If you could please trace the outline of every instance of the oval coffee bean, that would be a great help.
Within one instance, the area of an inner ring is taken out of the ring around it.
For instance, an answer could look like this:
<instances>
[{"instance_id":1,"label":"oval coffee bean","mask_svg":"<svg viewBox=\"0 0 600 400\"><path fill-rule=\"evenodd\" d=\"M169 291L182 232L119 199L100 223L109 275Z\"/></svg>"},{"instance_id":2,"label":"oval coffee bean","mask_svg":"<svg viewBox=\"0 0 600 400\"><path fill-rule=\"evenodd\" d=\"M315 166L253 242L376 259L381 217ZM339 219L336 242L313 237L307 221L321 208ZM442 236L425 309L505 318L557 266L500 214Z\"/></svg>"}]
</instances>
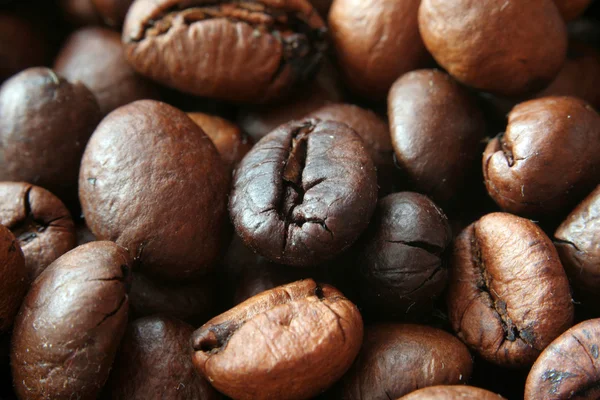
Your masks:
<instances>
[{"instance_id":1,"label":"oval coffee bean","mask_svg":"<svg viewBox=\"0 0 600 400\"><path fill-rule=\"evenodd\" d=\"M454 385L450 386L436 386L420 389L398 399L399 400L500 400L505 399L501 396L483 389L482 389L471 386L459 385Z\"/></svg>"},{"instance_id":2,"label":"oval coffee bean","mask_svg":"<svg viewBox=\"0 0 600 400\"><path fill-rule=\"evenodd\" d=\"M312 280L303 280L266 291L249 299L206 323L192 335L192 344L195 352L193 358L196 368L218 390L235 399L310 399L337 381L351 365L360 348L363 335L363 323L357 308L336 289L330 286L317 284Z\"/></svg>"},{"instance_id":3,"label":"oval coffee bean","mask_svg":"<svg viewBox=\"0 0 600 400\"><path fill-rule=\"evenodd\" d=\"M11 326L18 311L22 301L28 290L30 281L29 276L25 267L25 262L23 254L17 241L11 231L2 225L0 225L0 335L8 331Z\"/></svg>"},{"instance_id":4,"label":"oval coffee bean","mask_svg":"<svg viewBox=\"0 0 600 400\"><path fill-rule=\"evenodd\" d=\"M125 250L111 242L92 242L72 250L55 261L32 284L15 322L11 352L11 362L15 391L22 400L46 399L95 399L105 383L126 326L129 302L127 294L130 278L131 259Z\"/></svg>"},{"instance_id":5,"label":"oval coffee bean","mask_svg":"<svg viewBox=\"0 0 600 400\"><path fill-rule=\"evenodd\" d=\"M348 126L334 122L315 119L304 119L283 125L262 139L244 158L236 171L229 205L231 216L238 234L250 248L276 263L304 266L315 265L332 258L350 246L367 226L376 204L377 196L376 172L372 160L359 136Z\"/></svg>"},{"instance_id":6,"label":"oval coffee bean","mask_svg":"<svg viewBox=\"0 0 600 400\"><path fill-rule=\"evenodd\" d=\"M505 367L526 367L532 364L541 351L553 340L572 325L573 319L573 308L568 281L553 244L540 228L529 220L505 213L491 213L470 225L455 239L447 298L450 322L460 338L487 360Z\"/></svg>"}]
</instances>

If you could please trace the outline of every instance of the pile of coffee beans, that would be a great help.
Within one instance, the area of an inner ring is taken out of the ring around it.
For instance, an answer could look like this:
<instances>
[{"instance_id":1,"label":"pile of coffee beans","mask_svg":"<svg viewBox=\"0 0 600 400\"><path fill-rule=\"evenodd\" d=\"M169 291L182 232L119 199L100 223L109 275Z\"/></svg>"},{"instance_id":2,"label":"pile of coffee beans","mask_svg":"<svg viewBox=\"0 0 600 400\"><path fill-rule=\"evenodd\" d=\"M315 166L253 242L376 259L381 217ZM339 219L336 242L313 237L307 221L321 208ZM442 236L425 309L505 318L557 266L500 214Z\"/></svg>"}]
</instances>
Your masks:
<instances>
[{"instance_id":1,"label":"pile of coffee beans","mask_svg":"<svg viewBox=\"0 0 600 400\"><path fill-rule=\"evenodd\" d=\"M600 114L600 0L0 0L0 400L399 400L600 399Z\"/></svg>"}]
</instances>

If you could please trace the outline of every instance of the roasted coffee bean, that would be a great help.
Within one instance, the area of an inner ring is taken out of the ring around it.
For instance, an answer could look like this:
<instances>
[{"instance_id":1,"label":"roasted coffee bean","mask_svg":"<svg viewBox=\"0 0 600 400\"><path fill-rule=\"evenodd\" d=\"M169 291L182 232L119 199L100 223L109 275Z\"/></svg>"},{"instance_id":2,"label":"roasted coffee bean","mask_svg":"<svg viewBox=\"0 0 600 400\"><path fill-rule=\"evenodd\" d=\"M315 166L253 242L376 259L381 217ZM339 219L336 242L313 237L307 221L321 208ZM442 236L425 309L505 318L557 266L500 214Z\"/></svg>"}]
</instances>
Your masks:
<instances>
[{"instance_id":1,"label":"roasted coffee bean","mask_svg":"<svg viewBox=\"0 0 600 400\"><path fill-rule=\"evenodd\" d=\"M141 100L115 110L101 122L88 144L82 162L79 184L80 198L87 225L98 240L112 240L128 249L131 255L138 259L141 272L175 280L182 280L201 275L209 271L227 242L226 205L229 178L226 168L211 141L195 123L182 112L166 104L148 100Z\"/></svg>"},{"instance_id":2,"label":"roasted coffee bean","mask_svg":"<svg viewBox=\"0 0 600 400\"><path fill-rule=\"evenodd\" d=\"M117 108L137 100L158 98L158 91L154 84L136 73L128 63L123 50L119 34L108 29L97 27L91 27L78 30L69 37L58 55L54 65L56 72L73 82L79 81L85 84L97 98L102 114L105 115Z\"/></svg>"},{"instance_id":3,"label":"roasted coffee bean","mask_svg":"<svg viewBox=\"0 0 600 400\"><path fill-rule=\"evenodd\" d=\"M8 331L11 326L23 299L29 287L30 279L26 269L24 257L20 247L16 239L9 229L0 224L0 336Z\"/></svg>"},{"instance_id":4,"label":"roasted coffee bean","mask_svg":"<svg viewBox=\"0 0 600 400\"><path fill-rule=\"evenodd\" d=\"M261 140L244 158L236 171L230 203L230 211L237 233L250 248L272 261L283 264L303 266L315 265L334 257L352 244L367 226L376 204L377 195L376 172L369 154L359 136L348 126L334 122L314 119L291 122L280 127Z\"/></svg>"},{"instance_id":5,"label":"roasted coffee bean","mask_svg":"<svg viewBox=\"0 0 600 400\"><path fill-rule=\"evenodd\" d=\"M551 81L558 73L565 59L567 47L567 34L565 24L553 0L541 0L534 2L520 2L501 0L422 0L419 12L419 27L425 45L438 63L459 81L477 89L507 96L520 95L539 90Z\"/></svg>"},{"instance_id":6,"label":"roasted coffee bean","mask_svg":"<svg viewBox=\"0 0 600 400\"><path fill-rule=\"evenodd\" d=\"M457 385L451 386L435 386L421 389L413 392L397 400L498 400L505 399L501 396L483 389L482 389L471 386Z\"/></svg>"},{"instance_id":7,"label":"roasted coffee bean","mask_svg":"<svg viewBox=\"0 0 600 400\"><path fill-rule=\"evenodd\" d=\"M192 344L195 352L193 358L195 367L218 390L235 399L310 399L337 381L351 365L361 346L363 331L362 319L356 307L332 286L316 284L313 280L304 280L273 289L253 297L206 323L192 335Z\"/></svg>"},{"instance_id":8,"label":"roasted coffee bean","mask_svg":"<svg viewBox=\"0 0 600 400\"><path fill-rule=\"evenodd\" d=\"M382 400L395 399L423 387L436 385L465 383L469 378L472 370L472 360L468 350L459 340L446 332L432 327L406 324L388 324L366 327L364 343L355 363L341 381L339 398L343 400L363 399Z\"/></svg>"},{"instance_id":9,"label":"roasted coffee bean","mask_svg":"<svg viewBox=\"0 0 600 400\"><path fill-rule=\"evenodd\" d=\"M525 391L525 400L552 400L575 399L596 399L600 397L600 365L599 354L600 332L600 319L593 319L581 323L573 327L557 338L543 351L533 366L528 376Z\"/></svg>"},{"instance_id":10,"label":"roasted coffee bean","mask_svg":"<svg viewBox=\"0 0 600 400\"><path fill-rule=\"evenodd\" d=\"M0 181L25 181L42 187L50 191L70 205L76 202L77 186L77 178L81 157L87 141L101 118L99 107L93 94L81 83L71 83L55 74L52 70L44 68L31 68L16 75L4 83L0 89L0 177Z\"/></svg>"},{"instance_id":11,"label":"roasted coffee bean","mask_svg":"<svg viewBox=\"0 0 600 400\"><path fill-rule=\"evenodd\" d=\"M106 388L103 393L105 399L118 400L145 400L159 398L173 400L215 400L220 398L217 392L204 379L197 375L191 357L192 351L189 345L189 341L193 330L191 326L174 318L159 316L137 319L128 326L120 347Z\"/></svg>"},{"instance_id":12,"label":"roasted coffee bean","mask_svg":"<svg viewBox=\"0 0 600 400\"><path fill-rule=\"evenodd\" d=\"M556 247L562 263L573 286L584 293L590 300L598 298L598 292L600 288L600 184L583 202L579 204L554 233Z\"/></svg>"},{"instance_id":13,"label":"roasted coffee bean","mask_svg":"<svg viewBox=\"0 0 600 400\"><path fill-rule=\"evenodd\" d=\"M232 172L252 146L252 142L240 129L237 125L223 118L217 116L196 112L187 114L210 138L218 151L222 159Z\"/></svg>"},{"instance_id":14,"label":"roasted coffee bean","mask_svg":"<svg viewBox=\"0 0 600 400\"><path fill-rule=\"evenodd\" d=\"M592 107L580 99L568 97L549 97L528 101L517 105L510 114L506 131L490 141L483 156L483 171L488 192L500 207L507 211L518 215L547 217L557 215L571 208L597 185L600 172L600 117Z\"/></svg>"},{"instance_id":15,"label":"roasted coffee bean","mask_svg":"<svg viewBox=\"0 0 600 400\"><path fill-rule=\"evenodd\" d=\"M129 305L127 293L130 279L131 258L124 249L110 242L94 242L79 247L62 256L51 265L33 282L15 321L11 352L11 363L15 390L20 399L93 399L97 397L106 380L126 325Z\"/></svg>"},{"instance_id":16,"label":"roasted coffee bean","mask_svg":"<svg viewBox=\"0 0 600 400\"><path fill-rule=\"evenodd\" d=\"M326 47L324 22L307 0L295 0L275 1L270 0L244 1L221 0L208 3L200 0L136 0L131 7L124 24L123 39L129 61L137 71L163 84L191 94L234 101L262 102L275 99L288 93L293 86L308 80L316 71Z\"/></svg>"},{"instance_id":17,"label":"roasted coffee bean","mask_svg":"<svg viewBox=\"0 0 600 400\"><path fill-rule=\"evenodd\" d=\"M572 325L573 319L573 308L568 281L553 244L540 228L529 220L505 213L491 213L470 225L455 240L451 265L448 298L449 317L453 328L461 339L487 360L506 367L526 367L532 364L543 349L553 340Z\"/></svg>"},{"instance_id":18,"label":"roasted coffee bean","mask_svg":"<svg viewBox=\"0 0 600 400\"><path fill-rule=\"evenodd\" d=\"M386 194L390 192L397 178L397 170L394 162L392 146L389 127L385 121L372 111L350 104L337 103L324 106L313 112L308 116L324 120L328 120L346 124L351 128L362 138L364 143L372 158L377 171L380 194Z\"/></svg>"},{"instance_id":19,"label":"roasted coffee bean","mask_svg":"<svg viewBox=\"0 0 600 400\"><path fill-rule=\"evenodd\" d=\"M215 306L216 291L214 279L211 275L203 277L199 282L181 283L179 282L175 284L157 279L153 279L137 271L133 274L131 290L129 294L131 314L142 317L159 314L171 316L190 323L199 324L206 322L209 318L216 315L212 313Z\"/></svg>"},{"instance_id":20,"label":"roasted coffee bean","mask_svg":"<svg viewBox=\"0 0 600 400\"><path fill-rule=\"evenodd\" d=\"M392 83L403 73L423 66L428 56L419 33L417 16L420 0L373 0L369 1L355 0L335 0L332 5L328 20L339 65L347 85L356 92L365 97L377 100L384 99Z\"/></svg>"},{"instance_id":21,"label":"roasted coffee bean","mask_svg":"<svg viewBox=\"0 0 600 400\"><path fill-rule=\"evenodd\" d=\"M38 277L53 261L77 245L75 227L70 214L63 203L51 193L40 187L21 182L0 182L0 223L10 229L17 239L25 257L25 269L31 281Z\"/></svg>"},{"instance_id":22,"label":"roasted coffee bean","mask_svg":"<svg viewBox=\"0 0 600 400\"><path fill-rule=\"evenodd\" d=\"M437 201L446 204L455 198L471 176L483 148L482 140L485 136L485 122L483 116L476 103L469 93L444 72L437 70L420 70L405 74L394 83L388 97L388 112L392 141L398 165L410 182L415 190L430 195Z\"/></svg>"},{"instance_id":23,"label":"roasted coffee bean","mask_svg":"<svg viewBox=\"0 0 600 400\"><path fill-rule=\"evenodd\" d=\"M385 319L400 318L417 318L423 316L424 311L430 313L433 302L442 292L447 282L447 271L443 256L452 239L449 223L443 211L424 195L408 192L389 194L379 201L370 225L358 247L359 253L356 274L356 280L363 306L369 313Z\"/></svg>"},{"instance_id":24,"label":"roasted coffee bean","mask_svg":"<svg viewBox=\"0 0 600 400\"><path fill-rule=\"evenodd\" d=\"M561 14L566 21L570 21L575 19L582 14L585 10L592 2L592 0L554 0L554 2L558 8Z\"/></svg>"}]
</instances>

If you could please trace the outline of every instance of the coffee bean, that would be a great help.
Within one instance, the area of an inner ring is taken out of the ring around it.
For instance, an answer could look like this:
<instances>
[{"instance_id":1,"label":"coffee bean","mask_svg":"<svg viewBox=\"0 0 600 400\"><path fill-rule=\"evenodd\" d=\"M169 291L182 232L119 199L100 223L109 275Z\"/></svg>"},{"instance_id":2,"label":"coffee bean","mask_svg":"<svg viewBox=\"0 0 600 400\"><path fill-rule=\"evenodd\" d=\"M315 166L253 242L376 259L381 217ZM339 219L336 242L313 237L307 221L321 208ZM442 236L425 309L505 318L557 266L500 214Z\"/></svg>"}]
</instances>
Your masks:
<instances>
[{"instance_id":1,"label":"coffee bean","mask_svg":"<svg viewBox=\"0 0 600 400\"><path fill-rule=\"evenodd\" d=\"M139 260L141 272L174 280L182 280L206 274L212 267L226 242L226 200L229 179L226 169L210 139L182 112L163 103L143 99L117 109L104 119L91 137L82 160L79 188L82 207L88 227L99 240L112 240L128 249L131 255Z\"/></svg>"},{"instance_id":2,"label":"coffee bean","mask_svg":"<svg viewBox=\"0 0 600 400\"><path fill-rule=\"evenodd\" d=\"M0 223L10 229L17 239L25 258L25 269L31 281L35 280L49 265L59 257L76 246L77 242L74 224L70 214L63 203L51 193L40 187L21 182L0 182Z\"/></svg>"},{"instance_id":3,"label":"coffee bean","mask_svg":"<svg viewBox=\"0 0 600 400\"><path fill-rule=\"evenodd\" d=\"M304 266L314 265L334 257L352 244L367 226L376 204L377 191L375 170L372 160L359 136L352 129L342 124L314 119L291 122L278 128L256 144L243 160L236 171L230 203L230 211L237 233L250 248L276 263Z\"/></svg>"},{"instance_id":4,"label":"coffee bean","mask_svg":"<svg viewBox=\"0 0 600 400\"><path fill-rule=\"evenodd\" d=\"M8 331L11 326L23 299L29 287L30 280L25 265L24 257L20 247L16 239L9 229L0 224L0 335Z\"/></svg>"},{"instance_id":5,"label":"coffee bean","mask_svg":"<svg viewBox=\"0 0 600 400\"><path fill-rule=\"evenodd\" d=\"M194 352L193 360L197 370L218 390L235 399L308 399L318 394L338 380L351 365L360 348L363 334L362 320L356 307L332 286L316 284L313 280L304 280L273 289L251 298L208 322L193 333L192 340Z\"/></svg>"},{"instance_id":6,"label":"coffee bean","mask_svg":"<svg viewBox=\"0 0 600 400\"><path fill-rule=\"evenodd\" d=\"M91 399L97 397L107 378L121 338L125 330L129 303L127 295L130 278L131 259L124 249L110 242L94 242L79 247L62 256L46 269L31 286L15 322L11 352L11 360L14 388L20 399L65 399L78 398Z\"/></svg>"},{"instance_id":7,"label":"coffee bean","mask_svg":"<svg viewBox=\"0 0 600 400\"><path fill-rule=\"evenodd\" d=\"M500 400L505 398L501 396L483 389L478 388L471 386L456 385L452 386L435 386L421 389L413 392L397 400Z\"/></svg>"},{"instance_id":8,"label":"coffee bean","mask_svg":"<svg viewBox=\"0 0 600 400\"><path fill-rule=\"evenodd\" d=\"M450 322L460 338L484 358L501 366L523 368L529 366L549 343L571 326L573 319L573 309L568 281L555 249L550 240L537 225L528 220L505 213L491 213L470 225L455 239L447 299L448 303Z\"/></svg>"},{"instance_id":9,"label":"coffee bean","mask_svg":"<svg viewBox=\"0 0 600 400\"><path fill-rule=\"evenodd\" d=\"M597 399L600 395L600 362L599 358L600 328L600 319L593 319L581 323L573 327L557 338L543 351L533 366L528 376L525 391L525 400Z\"/></svg>"},{"instance_id":10,"label":"coffee bean","mask_svg":"<svg viewBox=\"0 0 600 400\"><path fill-rule=\"evenodd\" d=\"M208 4L178 0L135 0L126 18L123 33L123 40L129 62L139 72L163 84L192 94L234 101L262 102L284 96L293 86L308 80L316 71L326 47L325 36L326 28L318 14L307 0L277 2L262 0L253 2L219 1Z\"/></svg>"},{"instance_id":11,"label":"coffee bean","mask_svg":"<svg viewBox=\"0 0 600 400\"><path fill-rule=\"evenodd\" d=\"M369 327L365 330L365 339L360 353L351 369L340 382L340 399L346 400L361 399L383 400L394 399L426 386L464 383L469 379L472 369L472 361L468 349L458 339L443 331L432 327L406 324L388 324Z\"/></svg>"}]
</instances>

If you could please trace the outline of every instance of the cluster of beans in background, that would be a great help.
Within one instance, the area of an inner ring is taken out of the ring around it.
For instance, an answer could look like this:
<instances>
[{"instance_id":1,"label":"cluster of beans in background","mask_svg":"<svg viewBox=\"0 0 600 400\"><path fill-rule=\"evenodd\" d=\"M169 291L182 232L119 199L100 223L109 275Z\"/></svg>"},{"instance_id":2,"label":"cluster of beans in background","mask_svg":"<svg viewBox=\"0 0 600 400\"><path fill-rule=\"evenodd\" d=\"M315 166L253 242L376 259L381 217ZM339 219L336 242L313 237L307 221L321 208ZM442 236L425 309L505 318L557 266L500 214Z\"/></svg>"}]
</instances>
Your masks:
<instances>
[{"instance_id":1,"label":"cluster of beans in background","mask_svg":"<svg viewBox=\"0 0 600 400\"><path fill-rule=\"evenodd\" d=\"M122 399L127 400L298 399L387 400L408 399L600 399L600 115L600 1L585 0L0 0L0 400Z\"/></svg>"}]
</instances>

